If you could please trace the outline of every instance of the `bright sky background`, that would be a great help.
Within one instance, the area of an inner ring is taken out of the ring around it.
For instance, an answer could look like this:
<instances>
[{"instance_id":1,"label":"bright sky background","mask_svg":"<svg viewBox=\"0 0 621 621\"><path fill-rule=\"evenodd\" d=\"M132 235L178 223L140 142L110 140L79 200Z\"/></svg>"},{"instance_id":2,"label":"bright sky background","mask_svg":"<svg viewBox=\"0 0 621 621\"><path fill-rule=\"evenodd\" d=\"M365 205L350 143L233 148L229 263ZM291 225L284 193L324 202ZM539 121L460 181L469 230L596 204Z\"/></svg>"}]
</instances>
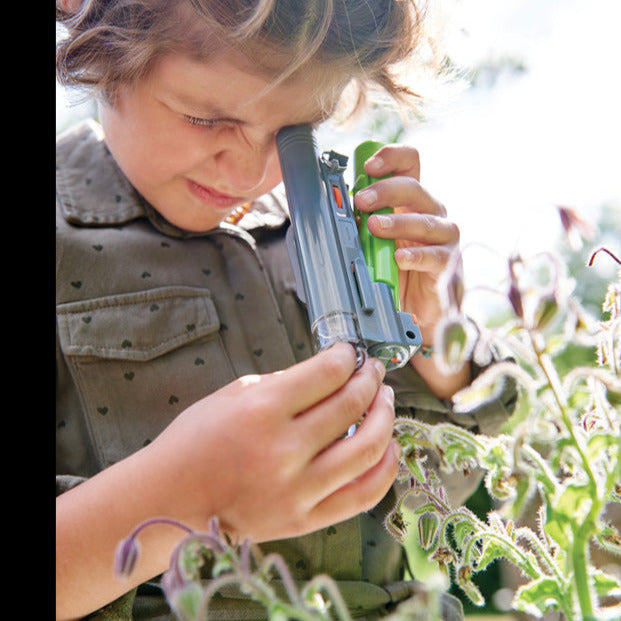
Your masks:
<instances>
[{"instance_id":1,"label":"bright sky background","mask_svg":"<svg viewBox=\"0 0 621 621\"><path fill-rule=\"evenodd\" d=\"M521 74L505 74L493 89L477 88L468 92L436 122L411 137L423 157L423 181L445 204L462 229L462 242L486 242L505 255L517 250L527 255L550 248L561 232L555 205L567 205L592 218L604 203L615 207L621 220L621 41L618 28L621 21L621 2L617 0L458 0L455 19L470 35L456 38L453 45L455 60L466 65L509 55L521 59L527 70ZM466 251L466 266L470 266L473 279L490 277L493 254L480 252L470 265ZM621 252L621 240L615 239L613 248Z\"/></svg>"},{"instance_id":2,"label":"bright sky background","mask_svg":"<svg viewBox=\"0 0 621 621\"><path fill-rule=\"evenodd\" d=\"M456 20L460 19L471 35L456 38L454 59L466 63L512 55L524 62L525 73L501 76L494 89L477 88L466 93L438 122L412 136L424 157L424 180L448 206L454 205L466 237L476 239L479 229L492 235L498 230L500 250L539 249L550 240L549 215L556 220L553 205L569 205L587 213L606 202L615 202L621 210L621 39L618 28L621 18L621 3L617 0L523 0L519 1L459 0ZM448 179L442 172L449 169Z\"/></svg>"},{"instance_id":3,"label":"bright sky background","mask_svg":"<svg viewBox=\"0 0 621 621\"><path fill-rule=\"evenodd\" d=\"M523 62L525 72L501 72L493 86L480 85L461 92L432 115L428 123L411 130L401 141L413 144L421 154L421 182L448 208L449 216L460 225L468 286L497 283L504 277L505 257L516 251L526 256L554 247L562 232L555 205L571 206L587 217L594 217L604 203L616 208L621 222L621 73L620 0L452 0L450 54L456 64L466 67L510 57ZM621 240L606 240L611 248L621 252ZM480 243L492 247L494 252L480 248Z\"/></svg>"},{"instance_id":4,"label":"bright sky background","mask_svg":"<svg viewBox=\"0 0 621 621\"><path fill-rule=\"evenodd\" d=\"M402 140L415 145L422 155L422 183L448 207L450 217L460 225L465 253L466 272L473 284L501 279L505 256L517 250L526 255L549 248L561 234L555 205L569 205L587 216L594 216L603 204L612 205L621 214L621 41L621 0L445 0L450 19L449 51L453 61L464 68L511 57L524 63L525 72L501 71L493 86L481 85L461 92L434 114L429 122L410 131ZM71 119L88 113L93 107L66 109L61 92L57 100L57 126L63 126ZM351 134L335 135L324 131L320 133L321 146L327 148L356 144ZM474 243L485 243L500 254L474 247ZM612 240L611 247L621 252L621 240Z\"/></svg>"}]
</instances>

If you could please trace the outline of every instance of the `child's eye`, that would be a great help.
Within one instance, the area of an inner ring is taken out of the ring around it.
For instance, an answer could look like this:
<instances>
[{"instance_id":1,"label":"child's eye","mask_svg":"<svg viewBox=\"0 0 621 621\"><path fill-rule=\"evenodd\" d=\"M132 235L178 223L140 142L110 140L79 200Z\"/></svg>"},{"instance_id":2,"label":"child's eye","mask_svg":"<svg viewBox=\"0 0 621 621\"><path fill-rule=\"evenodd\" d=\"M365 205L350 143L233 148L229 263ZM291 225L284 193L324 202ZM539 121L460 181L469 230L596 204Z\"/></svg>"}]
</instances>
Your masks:
<instances>
[{"instance_id":1,"label":"child's eye","mask_svg":"<svg viewBox=\"0 0 621 621\"><path fill-rule=\"evenodd\" d=\"M209 129L213 129L221 125L222 121L219 119L212 119L195 117L188 115L184 115L185 120L193 125L205 127Z\"/></svg>"}]
</instances>

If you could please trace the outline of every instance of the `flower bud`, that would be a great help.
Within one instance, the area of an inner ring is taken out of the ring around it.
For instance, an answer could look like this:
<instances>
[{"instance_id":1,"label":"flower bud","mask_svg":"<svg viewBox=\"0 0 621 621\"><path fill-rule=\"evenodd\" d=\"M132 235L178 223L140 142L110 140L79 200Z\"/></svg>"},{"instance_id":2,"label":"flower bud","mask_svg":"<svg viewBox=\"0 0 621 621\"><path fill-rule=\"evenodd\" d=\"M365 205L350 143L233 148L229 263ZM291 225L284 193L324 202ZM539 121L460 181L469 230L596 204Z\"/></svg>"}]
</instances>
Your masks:
<instances>
[{"instance_id":1,"label":"flower bud","mask_svg":"<svg viewBox=\"0 0 621 621\"><path fill-rule=\"evenodd\" d=\"M559 309L558 302L554 294L548 294L541 297L538 302L533 314L533 328L540 330L545 329L556 315Z\"/></svg>"},{"instance_id":2,"label":"flower bud","mask_svg":"<svg viewBox=\"0 0 621 621\"><path fill-rule=\"evenodd\" d=\"M117 575L123 578L129 577L133 571L139 554L139 545L137 539L133 536L131 536L121 541L116 550L115 557L115 571Z\"/></svg>"},{"instance_id":3,"label":"flower bud","mask_svg":"<svg viewBox=\"0 0 621 621\"><path fill-rule=\"evenodd\" d=\"M449 548L444 546L440 546L429 556L430 560L437 562L440 568L445 567L450 563L453 563L455 560L455 553Z\"/></svg>"},{"instance_id":4,"label":"flower bud","mask_svg":"<svg viewBox=\"0 0 621 621\"><path fill-rule=\"evenodd\" d=\"M451 373L455 372L470 358L474 345L475 339L473 331L462 317L453 317L445 320L438 324L436 335L436 341L439 354L439 360L447 373Z\"/></svg>"},{"instance_id":5,"label":"flower bud","mask_svg":"<svg viewBox=\"0 0 621 621\"><path fill-rule=\"evenodd\" d=\"M582 247L583 239L589 240L593 238L595 234L595 228L580 215L575 209L565 206L557 206L562 226L570 246L573 250L577 251Z\"/></svg>"},{"instance_id":6,"label":"flower bud","mask_svg":"<svg viewBox=\"0 0 621 621\"><path fill-rule=\"evenodd\" d=\"M436 538L437 530L438 532L439 520L437 514L428 511L419 516L418 524L419 540L422 548L427 551L431 549Z\"/></svg>"},{"instance_id":7,"label":"flower bud","mask_svg":"<svg viewBox=\"0 0 621 621\"><path fill-rule=\"evenodd\" d=\"M524 309L522 299L522 295L518 285L518 278L516 272L516 266L520 266L522 263L522 259L518 256L511 256L508 261L508 268L510 280L510 285L508 293L508 297L511 307L518 318L523 319L524 315Z\"/></svg>"},{"instance_id":8,"label":"flower bud","mask_svg":"<svg viewBox=\"0 0 621 621\"><path fill-rule=\"evenodd\" d=\"M401 543L404 543L407 532L408 525L404 519L403 515L400 510L395 510L386 517L385 521L385 525L389 533L392 534L395 539Z\"/></svg>"},{"instance_id":9,"label":"flower bud","mask_svg":"<svg viewBox=\"0 0 621 621\"><path fill-rule=\"evenodd\" d=\"M477 606L482 606L485 604L485 600L479 589L472 580L472 576L473 572L471 567L467 566L461 566L457 573L457 583L469 599L473 603Z\"/></svg>"},{"instance_id":10,"label":"flower bud","mask_svg":"<svg viewBox=\"0 0 621 621\"><path fill-rule=\"evenodd\" d=\"M508 296L509 301L512 308L516 316L521 319L524 317L524 312L522 298L521 293L516 283L512 282L509 289Z\"/></svg>"}]
</instances>

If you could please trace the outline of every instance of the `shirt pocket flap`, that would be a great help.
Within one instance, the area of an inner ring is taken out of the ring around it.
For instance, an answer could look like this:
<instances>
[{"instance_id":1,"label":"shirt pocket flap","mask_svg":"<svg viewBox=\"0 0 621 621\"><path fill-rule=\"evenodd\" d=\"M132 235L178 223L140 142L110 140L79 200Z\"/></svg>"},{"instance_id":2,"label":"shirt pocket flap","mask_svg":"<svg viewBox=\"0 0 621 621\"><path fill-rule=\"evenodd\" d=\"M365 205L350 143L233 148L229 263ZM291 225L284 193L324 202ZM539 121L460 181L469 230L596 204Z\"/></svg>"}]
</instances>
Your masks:
<instances>
[{"instance_id":1,"label":"shirt pocket flap","mask_svg":"<svg viewBox=\"0 0 621 621\"><path fill-rule=\"evenodd\" d=\"M152 359L190 342L216 333L220 327L220 322L209 290L189 287L165 287L134 293L122 294L57 305L57 315L60 347L68 355L144 361Z\"/></svg>"}]
</instances>

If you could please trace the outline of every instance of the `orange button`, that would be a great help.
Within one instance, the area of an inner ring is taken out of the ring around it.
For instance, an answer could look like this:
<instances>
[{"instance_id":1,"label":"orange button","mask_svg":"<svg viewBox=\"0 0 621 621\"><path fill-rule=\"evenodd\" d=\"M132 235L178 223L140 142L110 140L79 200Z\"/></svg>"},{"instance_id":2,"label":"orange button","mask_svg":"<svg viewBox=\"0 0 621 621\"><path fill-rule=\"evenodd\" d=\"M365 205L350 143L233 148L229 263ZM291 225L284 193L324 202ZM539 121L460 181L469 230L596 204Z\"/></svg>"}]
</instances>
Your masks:
<instances>
[{"instance_id":1,"label":"orange button","mask_svg":"<svg viewBox=\"0 0 621 621\"><path fill-rule=\"evenodd\" d=\"M342 196L339 188L333 185L333 189L337 205L337 206L340 210L342 207Z\"/></svg>"}]
</instances>

